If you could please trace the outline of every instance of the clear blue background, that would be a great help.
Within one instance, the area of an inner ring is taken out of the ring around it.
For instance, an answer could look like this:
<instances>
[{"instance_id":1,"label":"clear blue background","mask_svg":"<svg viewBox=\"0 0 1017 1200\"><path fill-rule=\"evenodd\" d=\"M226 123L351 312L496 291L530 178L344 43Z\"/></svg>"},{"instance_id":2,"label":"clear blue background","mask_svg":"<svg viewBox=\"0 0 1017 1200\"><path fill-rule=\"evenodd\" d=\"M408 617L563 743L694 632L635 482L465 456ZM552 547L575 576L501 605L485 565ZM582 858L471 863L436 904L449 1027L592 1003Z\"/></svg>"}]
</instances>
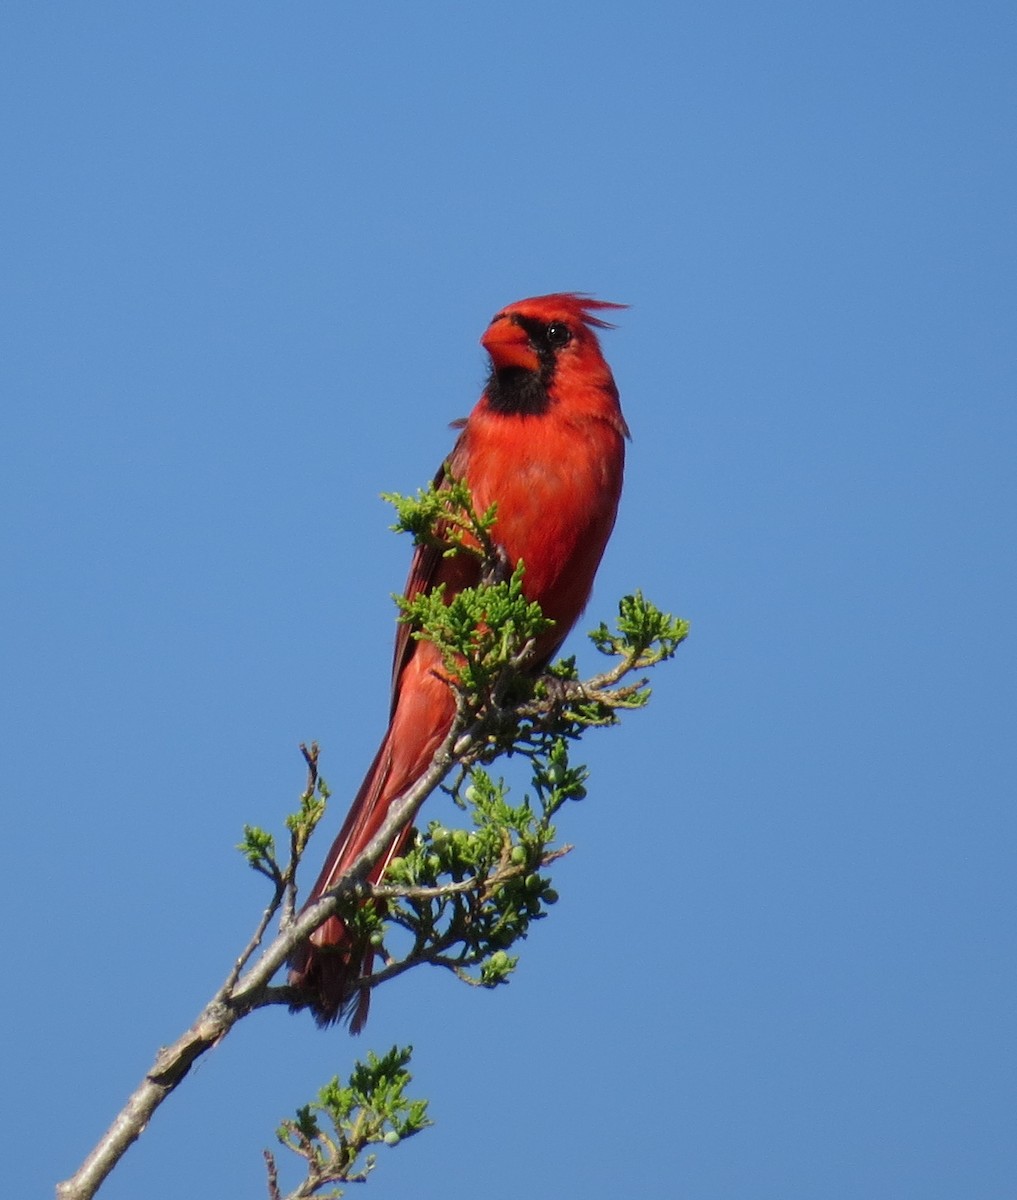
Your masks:
<instances>
[{"instance_id":1,"label":"clear blue background","mask_svg":"<svg viewBox=\"0 0 1017 1200\"><path fill-rule=\"evenodd\" d=\"M0 14L2 153L3 822L5 835L4 1185L11 1196L43 1196L77 1165L153 1058L191 1020L249 934L266 892L232 849L246 820L277 828L304 783L297 742L317 737L339 809L354 789L384 726L393 608L409 556L377 494L428 481L484 380L479 334L499 306L532 293L573 288L632 305L604 341L634 434L624 506L588 615L592 625L634 587L694 622L677 664L660 672L652 709L589 741L591 796L561 822L577 851L556 875L562 903L533 933L512 986L479 995L432 971L384 988L359 1044L278 1011L256 1016L202 1062L105 1187L109 1199L264 1195L262 1150L279 1119L368 1047L415 1044L415 1093L430 1096L437 1127L382 1158L370 1195L797 1200L1014 1197L1014 854L1015 26L1013 3L389 3L9 3Z\"/></svg>"}]
</instances>

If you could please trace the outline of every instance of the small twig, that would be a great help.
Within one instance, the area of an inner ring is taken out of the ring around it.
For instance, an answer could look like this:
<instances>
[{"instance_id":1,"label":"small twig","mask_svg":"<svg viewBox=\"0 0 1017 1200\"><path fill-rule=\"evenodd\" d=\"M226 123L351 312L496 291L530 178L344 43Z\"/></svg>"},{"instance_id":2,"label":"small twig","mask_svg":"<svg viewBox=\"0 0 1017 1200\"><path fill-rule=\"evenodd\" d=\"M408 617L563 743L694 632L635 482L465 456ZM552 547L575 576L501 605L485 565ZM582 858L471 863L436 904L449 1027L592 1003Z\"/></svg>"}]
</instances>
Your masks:
<instances>
[{"instance_id":1,"label":"small twig","mask_svg":"<svg viewBox=\"0 0 1017 1200\"><path fill-rule=\"evenodd\" d=\"M297 871L301 855L299 851L297 830L294 826L290 832L290 858L289 865L283 877L284 891L280 919L280 931L288 929L293 922L296 911L297 895ZM318 765L320 752L318 742L312 741L309 748L304 742L299 747L308 769L307 781L301 801L308 803L313 800L319 781Z\"/></svg>"},{"instance_id":2,"label":"small twig","mask_svg":"<svg viewBox=\"0 0 1017 1200\"><path fill-rule=\"evenodd\" d=\"M282 1200L281 1194L278 1183L278 1169L274 1156L271 1151L266 1149L263 1153L266 1164L267 1175L268 1193L269 1200Z\"/></svg>"},{"instance_id":3,"label":"small twig","mask_svg":"<svg viewBox=\"0 0 1017 1200\"><path fill-rule=\"evenodd\" d=\"M274 915L278 911L284 895L284 885L281 880L276 885L272 899L265 909L257 927L246 946L236 960L227 978L214 999L224 1002L232 991L244 968L262 942L265 933Z\"/></svg>"},{"instance_id":4,"label":"small twig","mask_svg":"<svg viewBox=\"0 0 1017 1200\"><path fill-rule=\"evenodd\" d=\"M305 789L305 795L309 797L313 796L318 780L318 773L319 747L317 742L312 741L310 750L305 743L300 743L299 748L304 758L308 768L308 777Z\"/></svg>"},{"instance_id":5,"label":"small twig","mask_svg":"<svg viewBox=\"0 0 1017 1200\"><path fill-rule=\"evenodd\" d=\"M293 852L293 837L291 837L291 859L289 868L281 874L273 860L270 875L262 867L257 868L272 880L274 887L273 897L265 909L258 925L247 945L238 957L224 983L213 1000L225 1001L232 991L242 971L261 943L272 920L282 905L281 928L285 929L292 921L292 915L295 903L295 863L296 856ZM300 743L299 748L308 768L308 777L303 799L313 798L318 779L319 745L313 741L309 749L305 743Z\"/></svg>"}]
</instances>

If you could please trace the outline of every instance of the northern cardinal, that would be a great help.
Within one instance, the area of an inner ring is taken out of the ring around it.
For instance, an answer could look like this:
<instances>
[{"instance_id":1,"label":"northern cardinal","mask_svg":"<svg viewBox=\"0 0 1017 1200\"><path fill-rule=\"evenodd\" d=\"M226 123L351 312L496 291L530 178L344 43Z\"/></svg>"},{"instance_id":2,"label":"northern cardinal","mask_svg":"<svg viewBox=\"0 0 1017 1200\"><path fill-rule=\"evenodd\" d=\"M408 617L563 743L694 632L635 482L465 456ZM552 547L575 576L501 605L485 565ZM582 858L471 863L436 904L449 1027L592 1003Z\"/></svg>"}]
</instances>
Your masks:
<instances>
[{"instance_id":1,"label":"northern cardinal","mask_svg":"<svg viewBox=\"0 0 1017 1200\"><path fill-rule=\"evenodd\" d=\"M477 512L498 505L492 537L512 565L524 560L523 591L555 623L537 644L530 668L535 674L551 660L586 605L601 557L615 522L623 475L624 442L628 435L612 374L602 355L595 329L612 327L595 314L622 307L568 292L514 302L496 314L480 341L492 360L486 387L438 476L466 480ZM391 804L426 771L453 722L455 702L434 646L411 637L409 628L401 623L396 638L389 728L306 903L310 904L335 885L356 860L384 822ZM293 954L289 983L304 991L319 1026L349 1015L352 1033L360 1032L368 1013L369 991L358 984L372 969L374 950L352 942L340 917L331 917ZM421 546L415 550L405 591L409 598L444 583L446 599L479 580L476 556L464 552L447 559L437 549ZM368 875L372 883L380 880L390 859L401 853L413 829L408 824Z\"/></svg>"}]
</instances>

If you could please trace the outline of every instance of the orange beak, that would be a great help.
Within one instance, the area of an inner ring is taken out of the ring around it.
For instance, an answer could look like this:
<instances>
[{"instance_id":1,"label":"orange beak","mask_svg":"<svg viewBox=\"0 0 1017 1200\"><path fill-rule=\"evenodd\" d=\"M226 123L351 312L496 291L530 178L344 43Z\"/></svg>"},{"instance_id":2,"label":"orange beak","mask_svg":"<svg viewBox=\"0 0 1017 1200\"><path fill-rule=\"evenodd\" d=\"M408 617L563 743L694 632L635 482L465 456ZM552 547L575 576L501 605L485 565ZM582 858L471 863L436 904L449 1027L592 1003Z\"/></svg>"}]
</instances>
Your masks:
<instances>
[{"instance_id":1,"label":"orange beak","mask_svg":"<svg viewBox=\"0 0 1017 1200\"><path fill-rule=\"evenodd\" d=\"M496 370L512 367L520 368L535 372L539 371L540 366L538 357L531 344L527 332L508 317L496 317L481 339L481 343L490 355Z\"/></svg>"}]
</instances>

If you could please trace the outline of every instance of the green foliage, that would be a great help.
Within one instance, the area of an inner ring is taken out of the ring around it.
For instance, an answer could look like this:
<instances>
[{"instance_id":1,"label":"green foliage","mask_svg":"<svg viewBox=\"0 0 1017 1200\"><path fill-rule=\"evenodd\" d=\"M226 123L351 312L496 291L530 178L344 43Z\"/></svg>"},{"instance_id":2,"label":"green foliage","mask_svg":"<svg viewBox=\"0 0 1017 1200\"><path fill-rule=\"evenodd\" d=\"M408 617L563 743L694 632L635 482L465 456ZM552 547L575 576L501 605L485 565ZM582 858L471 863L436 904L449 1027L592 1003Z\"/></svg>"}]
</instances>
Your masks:
<instances>
[{"instance_id":1,"label":"green foliage","mask_svg":"<svg viewBox=\"0 0 1017 1200\"><path fill-rule=\"evenodd\" d=\"M404 1093L413 1076L406 1070L413 1048L393 1048L380 1058L370 1051L365 1062L356 1062L346 1085L336 1076L319 1091L316 1102L298 1108L294 1119L284 1121L276 1132L279 1142L306 1162L306 1179L296 1195L338 1197L344 1193L340 1189L320 1190L336 1183L364 1182L376 1164L376 1154L363 1154L369 1145L395 1145L433 1123L427 1118L427 1100L409 1100ZM273 1181L275 1164L268 1155Z\"/></svg>"},{"instance_id":2,"label":"green foliage","mask_svg":"<svg viewBox=\"0 0 1017 1200\"><path fill-rule=\"evenodd\" d=\"M275 840L272 834L258 827L244 824L244 840L237 847L245 857L252 868L274 880L278 870L275 855Z\"/></svg>"},{"instance_id":3,"label":"green foliage","mask_svg":"<svg viewBox=\"0 0 1017 1200\"><path fill-rule=\"evenodd\" d=\"M678 646L687 638L690 627L689 622L660 611L638 592L625 597L619 603L619 615L615 632L610 631L604 623L589 634L591 641L603 654L621 657L635 668L642 669L653 666L672 657Z\"/></svg>"},{"instance_id":4,"label":"green foliage","mask_svg":"<svg viewBox=\"0 0 1017 1200\"><path fill-rule=\"evenodd\" d=\"M413 497L392 493L383 493L382 498L396 507L397 521L390 527L396 532L410 533L418 545L427 545L440 549L447 558L464 549L482 560L497 559L497 551L489 535L496 519L496 505L492 505L483 513L476 513L466 482L442 474L438 482L433 483L425 490L419 489Z\"/></svg>"},{"instance_id":5,"label":"green foliage","mask_svg":"<svg viewBox=\"0 0 1017 1200\"><path fill-rule=\"evenodd\" d=\"M446 604L443 586L410 599L397 598L402 614L400 619L413 627L413 637L431 642L440 650L445 669L462 695L474 698L474 707L488 698L531 641L551 628L553 623L544 617L538 604L526 600L522 590L524 566L521 562L506 581L464 588Z\"/></svg>"},{"instance_id":6,"label":"green foliage","mask_svg":"<svg viewBox=\"0 0 1017 1200\"><path fill-rule=\"evenodd\" d=\"M559 897L544 870L567 850L553 847L557 832L552 820L566 800L584 798L587 769L570 765L566 741L559 737L541 752L530 754L532 791L518 806L510 804L506 785L477 765L447 790L472 816L471 829L450 829L432 820L405 855L390 863L382 892L392 897L385 920L409 934L413 945L402 961L425 962L446 968L470 985L492 987L507 981L518 960L507 953Z\"/></svg>"},{"instance_id":7,"label":"green foliage","mask_svg":"<svg viewBox=\"0 0 1017 1200\"><path fill-rule=\"evenodd\" d=\"M411 598L395 597L401 610L400 620L410 625L414 639L430 641L440 650L445 669L461 696L474 698L474 708L488 699L507 670L515 666L529 643L553 626L537 605L526 600L521 586L525 567L520 561L510 574L490 536L496 517L496 505L478 515L464 481L446 478L411 497L388 493L383 497L395 506L398 520L392 529L411 533L418 544L435 546L446 556L462 553L472 554L479 560L481 581L477 586L464 588L448 600L443 585Z\"/></svg>"}]
</instances>

